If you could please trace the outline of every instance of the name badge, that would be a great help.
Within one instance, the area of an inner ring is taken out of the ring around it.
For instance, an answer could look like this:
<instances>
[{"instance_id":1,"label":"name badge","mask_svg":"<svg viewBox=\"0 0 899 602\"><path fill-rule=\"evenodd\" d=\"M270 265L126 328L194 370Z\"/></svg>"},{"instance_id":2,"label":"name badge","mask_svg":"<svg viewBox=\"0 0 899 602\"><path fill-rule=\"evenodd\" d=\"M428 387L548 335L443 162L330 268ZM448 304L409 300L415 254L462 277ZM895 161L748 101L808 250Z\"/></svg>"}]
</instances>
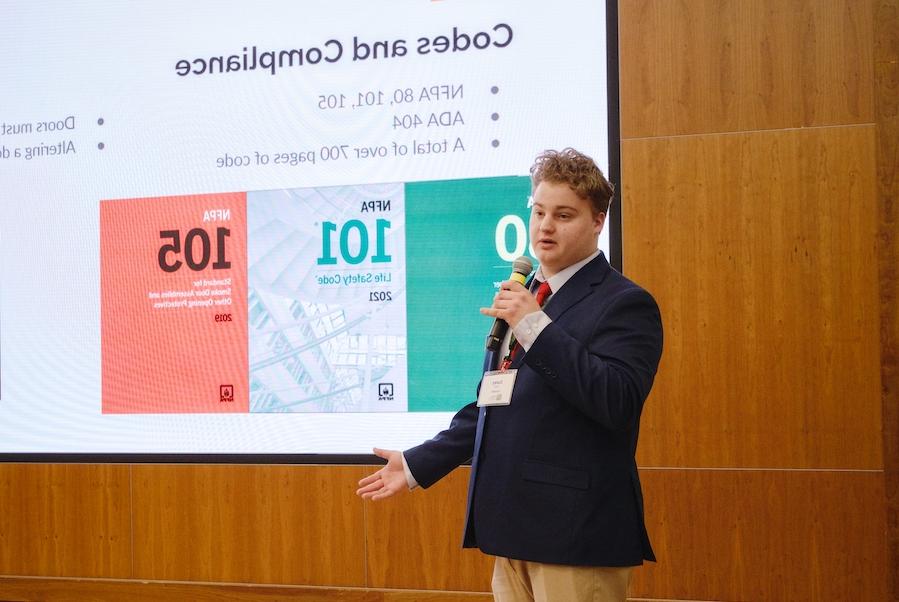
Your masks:
<instances>
[{"instance_id":1,"label":"name badge","mask_svg":"<svg viewBox=\"0 0 899 602\"><path fill-rule=\"evenodd\" d=\"M485 372L481 385L477 405L479 407L509 405L511 402L511 398L515 380L517 373L516 369L501 371L493 371Z\"/></svg>"}]
</instances>

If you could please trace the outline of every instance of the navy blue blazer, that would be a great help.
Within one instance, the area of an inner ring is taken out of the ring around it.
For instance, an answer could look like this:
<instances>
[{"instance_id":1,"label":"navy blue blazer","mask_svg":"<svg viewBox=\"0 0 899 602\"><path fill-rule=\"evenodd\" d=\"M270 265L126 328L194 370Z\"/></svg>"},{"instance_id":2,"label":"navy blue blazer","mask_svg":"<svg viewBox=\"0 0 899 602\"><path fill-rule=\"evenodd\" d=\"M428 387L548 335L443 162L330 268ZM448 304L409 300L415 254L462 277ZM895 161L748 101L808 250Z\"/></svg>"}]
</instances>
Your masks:
<instances>
[{"instance_id":1,"label":"navy blue blazer","mask_svg":"<svg viewBox=\"0 0 899 602\"><path fill-rule=\"evenodd\" d=\"M518 369L511 405L479 409L474 402L459 410L448 428L429 441L403 452L409 468L420 485L426 488L471 458L472 465L464 540L464 547L477 547L489 554L530 561L585 566L634 566L655 559L644 524L642 494L635 459L641 412L652 385L662 351L662 327L659 309L651 295L610 267L602 253L576 273L543 307L553 322L543 330L526 354L519 354L512 367Z\"/></svg>"}]
</instances>

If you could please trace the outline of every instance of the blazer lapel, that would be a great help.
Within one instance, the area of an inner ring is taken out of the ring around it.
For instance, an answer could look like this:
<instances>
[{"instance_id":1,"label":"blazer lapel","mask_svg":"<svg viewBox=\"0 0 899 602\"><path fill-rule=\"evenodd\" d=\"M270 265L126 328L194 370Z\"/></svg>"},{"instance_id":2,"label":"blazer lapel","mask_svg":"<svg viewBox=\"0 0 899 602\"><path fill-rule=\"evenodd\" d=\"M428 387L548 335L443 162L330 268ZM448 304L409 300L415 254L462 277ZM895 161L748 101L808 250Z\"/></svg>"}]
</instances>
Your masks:
<instances>
[{"instance_id":1,"label":"blazer lapel","mask_svg":"<svg viewBox=\"0 0 899 602\"><path fill-rule=\"evenodd\" d=\"M569 309L581 301L592 292L593 288L600 285L608 274L611 268L603 253L600 254L571 277L559 291L552 294L543 309L546 314L551 320L555 321ZM525 354L518 353L510 368L518 368L523 363Z\"/></svg>"},{"instance_id":2,"label":"blazer lapel","mask_svg":"<svg viewBox=\"0 0 899 602\"><path fill-rule=\"evenodd\" d=\"M571 277L557 293L553 293L543 310L551 320L555 321L569 309L581 301L592 292L593 288L601 284L611 269L603 253L600 254Z\"/></svg>"}]
</instances>

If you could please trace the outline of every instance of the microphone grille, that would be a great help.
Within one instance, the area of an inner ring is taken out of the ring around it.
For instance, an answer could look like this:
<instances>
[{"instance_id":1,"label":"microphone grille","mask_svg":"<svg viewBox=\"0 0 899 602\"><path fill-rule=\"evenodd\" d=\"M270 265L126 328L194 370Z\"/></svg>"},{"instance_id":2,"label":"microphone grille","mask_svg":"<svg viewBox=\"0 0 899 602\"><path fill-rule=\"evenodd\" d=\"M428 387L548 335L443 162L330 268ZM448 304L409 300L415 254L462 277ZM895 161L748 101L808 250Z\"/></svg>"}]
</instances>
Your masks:
<instances>
[{"instance_id":1,"label":"microphone grille","mask_svg":"<svg viewBox=\"0 0 899 602\"><path fill-rule=\"evenodd\" d=\"M513 272L527 276L530 274L533 269L533 263L529 257L525 256L520 256L514 260L513 265Z\"/></svg>"}]
</instances>

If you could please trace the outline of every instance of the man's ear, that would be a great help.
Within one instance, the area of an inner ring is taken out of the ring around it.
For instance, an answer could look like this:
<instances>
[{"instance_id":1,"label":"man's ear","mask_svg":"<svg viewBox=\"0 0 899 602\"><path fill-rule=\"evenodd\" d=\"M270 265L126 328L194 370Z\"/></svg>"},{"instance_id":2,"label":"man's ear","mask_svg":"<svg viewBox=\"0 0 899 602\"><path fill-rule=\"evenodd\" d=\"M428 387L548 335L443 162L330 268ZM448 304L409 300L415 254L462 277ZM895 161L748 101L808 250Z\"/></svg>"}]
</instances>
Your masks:
<instances>
[{"instance_id":1,"label":"man's ear","mask_svg":"<svg viewBox=\"0 0 899 602\"><path fill-rule=\"evenodd\" d=\"M606 218L607 212L600 212L594 216L594 230L597 235L601 232Z\"/></svg>"}]
</instances>

